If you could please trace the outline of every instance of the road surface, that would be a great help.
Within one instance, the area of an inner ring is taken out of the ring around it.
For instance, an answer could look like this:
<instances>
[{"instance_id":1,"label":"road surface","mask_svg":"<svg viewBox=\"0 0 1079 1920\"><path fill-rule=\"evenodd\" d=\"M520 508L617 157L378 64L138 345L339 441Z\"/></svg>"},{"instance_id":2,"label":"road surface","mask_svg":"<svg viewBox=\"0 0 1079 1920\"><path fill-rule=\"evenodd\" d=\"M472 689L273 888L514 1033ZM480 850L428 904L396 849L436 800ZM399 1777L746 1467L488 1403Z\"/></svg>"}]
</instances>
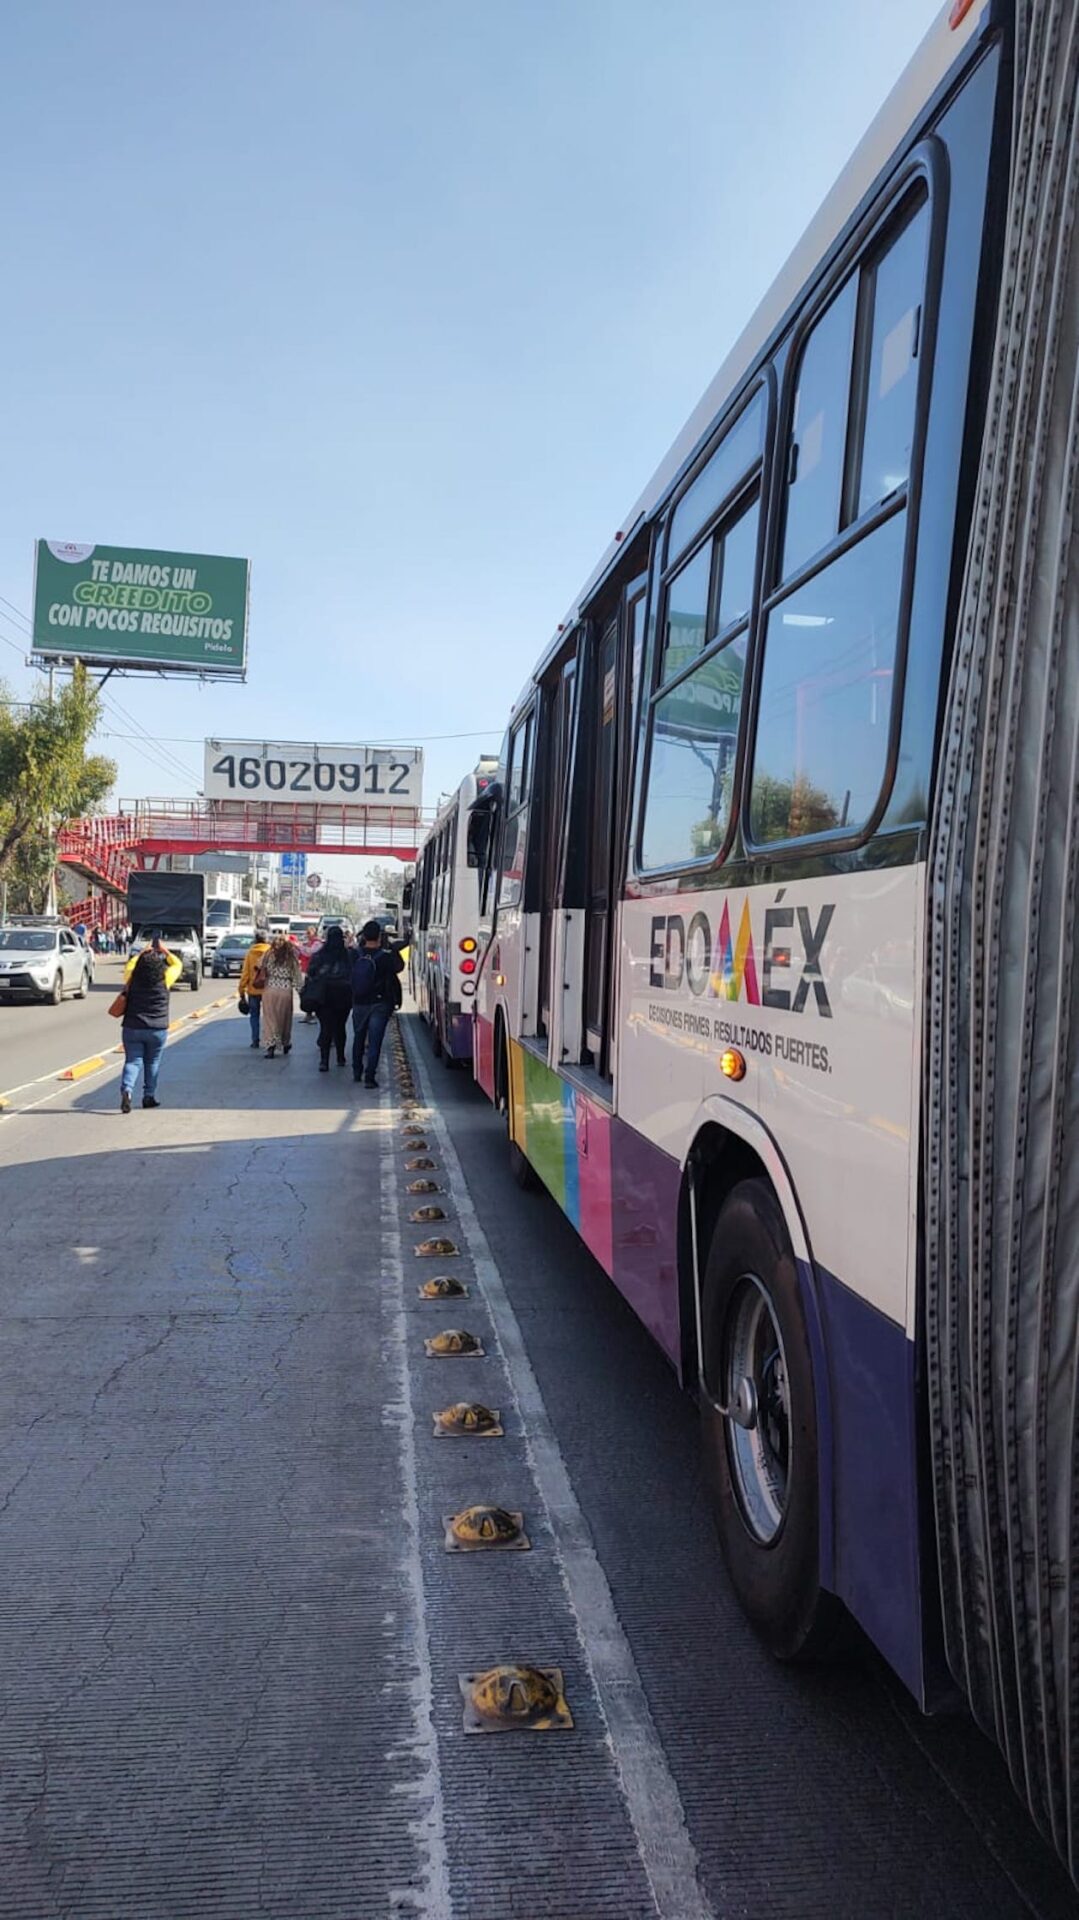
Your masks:
<instances>
[{"instance_id":1,"label":"road surface","mask_svg":"<svg viewBox=\"0 0 1079 1920\"><path fill-rule=\"evenodd\" d=\"M963 1719L924 1722L871 1656L829 1672L791 1674L764 1656L733 1604L710 1533L697 1461L694 1411L653 1346L547 1197L512 1185L499 1121L465 1076L435 1065L414 1019L404 1021L428 1150L410 1150L392 1057L377 1096L354 1086L347 1070L320 1076L307 1029L287 1061L250 1052L242 1023L227 1009L181 1031L164 1056L159 1112L118 1114L115 1070L0 1118L0 1550L4 1603L0 1613L0 1920L356 1920L397 1914L431 1920L876 1919L1075 1920L1079 1902L1013 1797L996 1754ZM460 1675L520 1660L561 1671L573 1729L466 1734ZM474 1500L522 1512L531 1551L447 1554L445 1519ZM500 1410L503 1438L436 1439L432 1413L466 1397ZM480 1336L483 1357L427 1358L423 1340L454 1325ZM454 1272L470 1289L463 1302L421 1303L416 1290L431 1272ZM447 1234L459 1252L431 1261L413 1250L432 1231ZM418 1204L442 1206L439 1225L410 1222ZM441 1190L425 1202L404 1188L422 1176Z\"/></svg>"}]
</instances>

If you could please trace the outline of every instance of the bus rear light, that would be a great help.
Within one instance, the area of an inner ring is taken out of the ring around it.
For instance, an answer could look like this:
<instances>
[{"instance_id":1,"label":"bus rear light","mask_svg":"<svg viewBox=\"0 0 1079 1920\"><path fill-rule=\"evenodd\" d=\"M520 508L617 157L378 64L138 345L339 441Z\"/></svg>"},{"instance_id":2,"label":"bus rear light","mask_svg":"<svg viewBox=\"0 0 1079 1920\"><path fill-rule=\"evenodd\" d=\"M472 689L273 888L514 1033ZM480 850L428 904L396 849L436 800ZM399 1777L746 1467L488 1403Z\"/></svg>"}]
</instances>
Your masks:
<instances>
[{"instance_id":1,"label":"bus rear light","mask_svg":"<svg viewBox=\"0 0 1079 1920\"><path fill-rule=\"evenodd\" d=\"M466 958L460 962L460 968L463 974L469 975L475 973L477 962L472 958Z\"/></svg>"},{"instance_id":2,"label":"bus rear light","mask_svg":"<svg viewBox=\"0 0 1079 1920\"><path fill-rule=\"evenodd\" d=\"M469 954L474 954L477 950L477 941L473 938L467 937L459 940L459 949L462 953Z\"/></svg>"},{"instance_id":3,"label":"bus rear light","mask_svg":"<svg viewBox=\"0 0 1079 1920\"><path fill-rule=\"evenodd\" d=\"M745 1076L748 1067L744 1056L737 1048L728 1048L721 1054L719 1063L721 1072L732 1081L741 1081Z\"/></svg>"},{"instance_id":4,"label":"bus rear light","mask_svg":"<svg viewBox=\"0 0 1079 1920\"><path fill-rule=\"evenodd\" d=\"M476 982L469 980L461 982L461 993L465 996L471 996L475 994L476 990Z\"/></svg>"},{"instance_id":5,"label":"bus rear light","mask_svg":"<svg viewBox=\"0 0 1079 1920\"><path fill-rule=\"evenodd\" d=\"M506 982L506 976L500 972L496 972L493 977L494 983L497 987L503 987Z\"/></svg>"}]
</instances>

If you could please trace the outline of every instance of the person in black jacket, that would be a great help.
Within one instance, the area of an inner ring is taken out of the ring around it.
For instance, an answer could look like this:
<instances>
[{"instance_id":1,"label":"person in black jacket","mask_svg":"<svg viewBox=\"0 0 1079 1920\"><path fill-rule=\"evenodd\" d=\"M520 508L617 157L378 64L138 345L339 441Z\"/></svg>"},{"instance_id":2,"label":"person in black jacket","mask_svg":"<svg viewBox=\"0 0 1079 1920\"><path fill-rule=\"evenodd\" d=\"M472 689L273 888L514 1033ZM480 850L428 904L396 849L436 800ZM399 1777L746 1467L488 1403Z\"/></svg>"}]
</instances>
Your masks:
<instances>
[{"instance_id":1,"label":"person in black jacket","mask_svg":"<svg viewBox=\"0 0 1079 1920\"><path fill-rule=\"evenodd\" d=\"M169 991L182 972L182 961L155 938L152 947L145 950L128 966L123 996L122 1035L125 1057L121 1080L121 1113L130 1114L132 1097L141 1067L144 1074L143 1108L156 1108L159 1104L156 1095L162 1054L166 1043L170 1018Z\"/></svg>"},{"instance_id":2,"label":"person in black jacket","mask_svg":"<svg viewBox=\"0 0 1079 1920\"><path fill-rule=\"evenodd\" d=\"M300 1005L310 1004L319 1016L319 1035L320 1071L328 1072L331 1049L336 1051L338 1065L345 1065L348 1016L352 1003L352 956L347 949L343 930L338 924L329 928L324 944L310 958Z\"/></svg>"},{"instance_id":3,"label":"person in black jacket","mask_svg":"<svg viewBox=\"0 0 1079 1920\"><path fill-rule=\"evenodd\" d=\"M399 951L388 950L383 943L383 928L373 919L364 925L352 966L353 1078L371 1088L377 1087L376 1073L386 1027L400 997L398 978L405 966Z\"/></svg>"}]
</instances>

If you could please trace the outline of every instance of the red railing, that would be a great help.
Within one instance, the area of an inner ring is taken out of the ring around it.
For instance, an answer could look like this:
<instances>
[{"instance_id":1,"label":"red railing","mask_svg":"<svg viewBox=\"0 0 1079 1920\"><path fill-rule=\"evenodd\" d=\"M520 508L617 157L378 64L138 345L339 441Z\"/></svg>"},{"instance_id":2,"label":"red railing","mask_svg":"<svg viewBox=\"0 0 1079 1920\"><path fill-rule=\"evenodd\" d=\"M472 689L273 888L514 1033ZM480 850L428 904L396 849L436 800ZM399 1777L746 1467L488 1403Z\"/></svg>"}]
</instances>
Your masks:
<instances>
[{"instance_id":1,"label":"red railing","mask_svg":"<svg viewBox=\"0 0 1079 1920\"><path fill-rule=\"evenodd\" d=\"M68 825L58 834L58 856L61 863L113 896L122 898L126 893L128 874L137 862L138 824L127 816L92 816ZM84 913L87 926L92 924Z\"/></svg>"},{"instance_id":2,"label":"red railing","mask_svg":"<svg viewBox=\"0 0 1079 1920\"><path fill-rule=\"evenodd\" d=\"M366 806L344 807L319 803L303 804L180 801L147 799L124 804L123 818L135 822L134 839L141 853L152 854L222 850L240 851L301 851L322 855L350 854L413 860L429 821L417 807Z\"/></svg>"}]
</instances>

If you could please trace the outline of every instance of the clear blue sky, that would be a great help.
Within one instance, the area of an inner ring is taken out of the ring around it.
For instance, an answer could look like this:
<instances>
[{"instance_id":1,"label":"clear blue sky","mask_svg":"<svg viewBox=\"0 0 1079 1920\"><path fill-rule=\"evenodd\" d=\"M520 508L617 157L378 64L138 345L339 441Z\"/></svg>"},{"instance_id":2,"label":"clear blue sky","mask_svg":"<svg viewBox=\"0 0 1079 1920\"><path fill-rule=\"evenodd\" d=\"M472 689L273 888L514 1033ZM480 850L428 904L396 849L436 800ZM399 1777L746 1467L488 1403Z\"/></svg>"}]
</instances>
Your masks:
<instances>
[{"instance_id":1,"label":"clear blue sky","mask_svg":"<svg viewBox=\"0 0 1079 1920\"><path fill-rule=\"evenodd\" d=\"M937 11L935 0L666 0L108 0L44 0L5 12L1 225L6 286L0 316L4 383L0 595L28 614L35 536L247 555L253 563L250 674L245 688L125 679L107 690L162 746L103 738L119 765L120 796L196 792L203 736L424 740L430 800L498 742L510 704L562 613L706 385ZM0 672L18 689L32 684L16 650L0 644ZM20 622L0 601L0 633L18 643ZM135 731L110 701L109 734Z\"/></svg>"}]
</instances>

